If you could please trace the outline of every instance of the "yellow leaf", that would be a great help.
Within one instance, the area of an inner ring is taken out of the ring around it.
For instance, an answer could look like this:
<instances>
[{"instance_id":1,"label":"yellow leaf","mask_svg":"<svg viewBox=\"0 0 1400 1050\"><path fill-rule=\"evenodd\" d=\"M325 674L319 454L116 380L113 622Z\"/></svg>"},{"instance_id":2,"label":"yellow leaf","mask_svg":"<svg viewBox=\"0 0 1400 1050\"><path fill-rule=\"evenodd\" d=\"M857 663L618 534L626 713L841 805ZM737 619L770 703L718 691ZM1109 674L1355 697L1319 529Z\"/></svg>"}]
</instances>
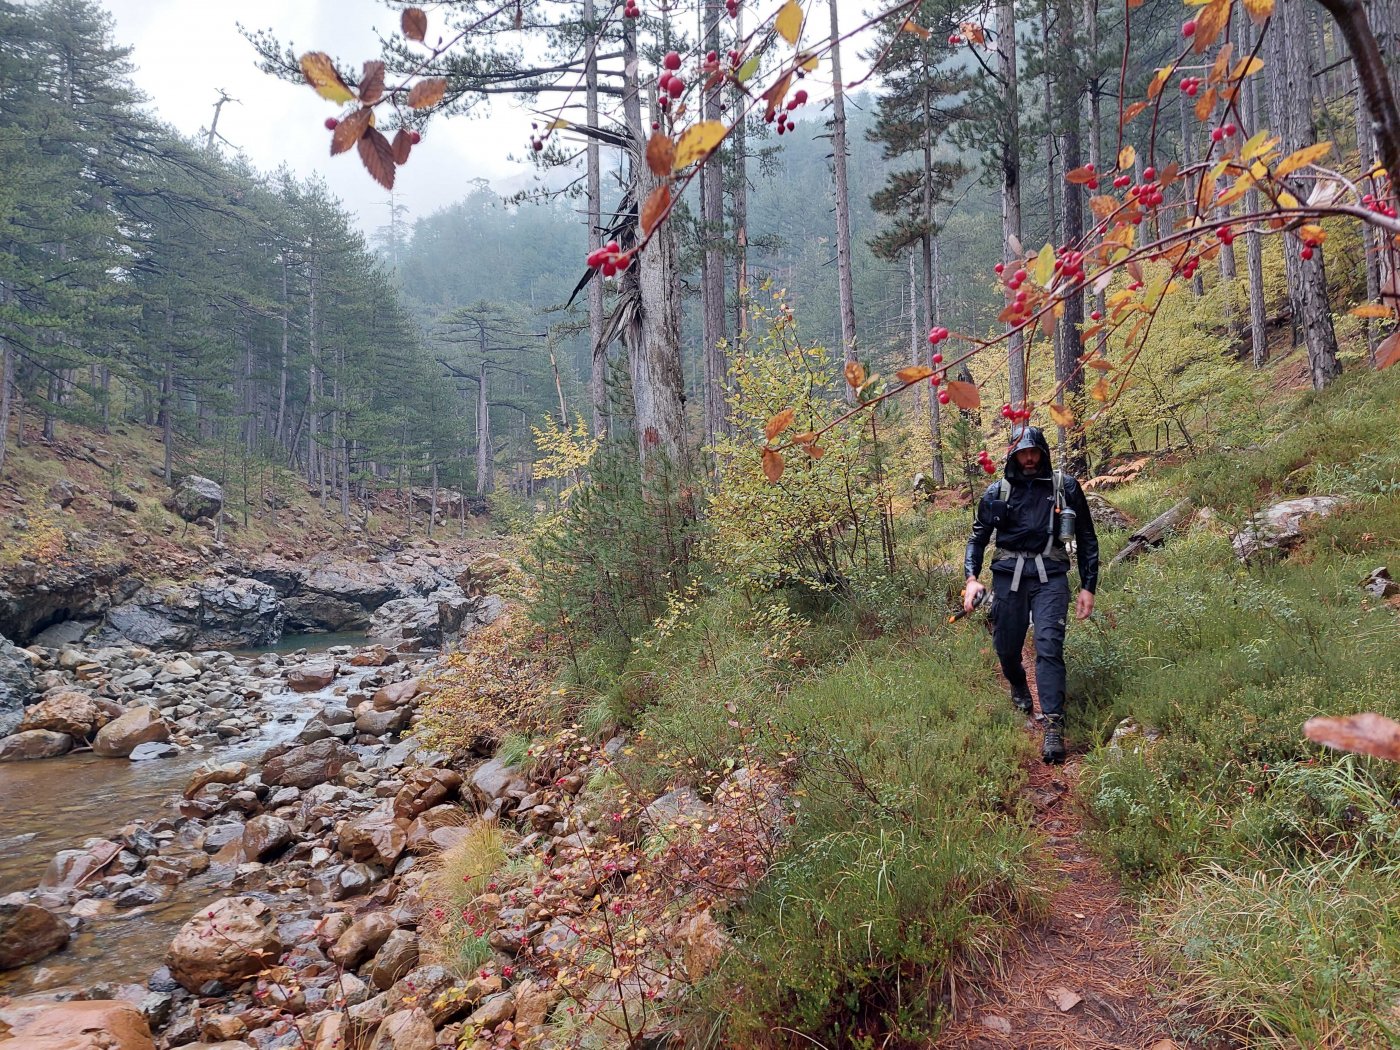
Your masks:
<instances>
[{"instance_id":1,"label":"yellow leaf","mask_svg":"<svg viewBox=\"0 0 1400 1050\"><path fill-rule=\"evenodd\" d=\"M811 72L816 70L819 66L819 57L813 56L802 62L800 68L806 72Z\"/></svg>"},{"instance_id":2,"label":"yellow leaf","mask_svg":"<svg viewBox=\"0 0 1400 1050\"><path fill-rule=\"evenodd\" d=\"M1147 89L1147 96L1149 100L1155 99L1162 89L1166 82L1175 70L1175 65L1173 64L1158 69L1153 79Z\"/></svg>"},{"instance_id":3,"label":"yellow leaf","mask_svg":"<svg viewBox=\"0 0 1400 1050\"><path fill-rule=\"evenodd\" d=\"M1323 142L1308 146L1296 151L1280 162L1274 173L1276 178L1283 178L1305 166L1314 163L1330 152L1332 147L1330 142Z\"/></svg>"},{"instance_id":4,"label":"yellow leaf","mask_svg":"<svg viewBox=\"0 0 1400 1050\"><path fill-rule=\"evenodd\" d=\"M1278 193L1277 200L1277 204L1283 208L1297 208L1301 206L1299 200L1292 194L1286 190L1282 190Z\"/></svg>"},{"instance_id":5,"label":"yellow leaf","mask_svg":"<svg viewBox=\"0 0 1400 1050\"><path fill-rule=\"evenodd\" d=\"M790 427L795 418L795 408L787 407L770 418L765 427L765 438L771 442L780 434Z\"/></svg>"},{"instance_id":6,"label":"yellow leaf","mask_svg":"<svg viewBox=\"0 0 1400 1050\"><path fill-rule=\"evenodd\" d=\"M802 8L795 0L788 0L779 12L775 22L775 28L778 34L790 44L795 45L800 34L803 18Z\"/></svg>"},{"instance_id":7,"label":"yellow leaf","mask_svg":"<svg viewBox=\"0 0 1400 1050\"><path fill-rule=\"evenodd\" d=\"M1263 60L1256 56L1249 56L1239 60L1231 71L1229 79L1233 81L1237 81L1261 71L1265 64Z\"/></svg>"},{"instance_id":8,"label":"yellow leaf","mask_svg":"<svg viewBox=\"0 0 1400 1050\"><path fill-rule=\"evenodd\" d=\"M1200 54L1204 52L1214 43L1228 23L1234 0L1211 0L1196 18L1196 30L1192 39L1195 53Z\"/></svg>"},{"instance_id":9,"label":"yellow leaf","mask_svg":"<svg viewBox=\"0 0 1400 1050\"><path fill-rule=\"evenodd\" d=\"M1049 406L1050 414L1054 422L1058 425L1064 427L1069 427L1073 425L1075 418L1072 411L1067 407L1054 403Z\"/></svg>"},{"instance_id":10,"label":"yellow leaf","mask_svg":"<svg viewBox=\"0 0 1400 1050\"><path fill-rule=\"evenodd\" d=\"M1361 318L1389 318L1395 316L1392 308L1381 304L1369 303L1357 307L1350 311L1350 315Z\"/></svg>"},{"instance_id":11,"label":"yellow leaf","mask_svg":"<svg viewBox=\"0 0 1400 1050\"><path fill-rule=\"evenodd\" d=\"M651 172L658 177L669 175L673 169L675 149L673 141L663 132L658 131L653 134L648 142L645 153L648 166Z\"/></svg>"},{"instance_id":12,"label":"yellow leaf","mask_svg":"<svg viewBox=\"0 0 1400 1050\"><path fill-rule=\"evenodd\" d=\"M974 384L955 380L947 383L945 388L949 394L950 400L960 408L969 411L975 411L980 405L980 392Z\"/></svg>"},{"instance_id":13,"label":"yellow leaf","mask_svg":"<svg viewBox=\"0 0 1400 1050\"><path fill-rule=\"evenodd\" d=\"M1326 238L1326 232L1322 227L1315 224L1304 224L1297 232L1300 239L1307 243L1316 245L1324 242Z\"/></svg>"},{"instance_id":14,"label":"yellow leaf","mask_svg":"<svg viewBox=\"0 0 1400 1050\"><path fill-rule=\"evenodd\" d=\"M678 171L707 156L724 138L727 133L727 127L720 121L705 121L689 127L681 136L675 147L675 156L672 169Z\"/></svg>"},{"instance_id":15,"label":"yellow leaf","mask_svg":"<svg viewBox=\"0 0 1400 1050\"><path fill-rule=\"evenodd\" d=\"M304 76L309 84L324 98L337 103L347 103L356 97L340 77L328 55L322 52L309 52L301 57L299 64Z\"/></svg>"},{"instance_id":16,"label":"yellow leaf","mask_svg":"<svg viewBox=\"0 0 1400 1050\"><path fill-rule=\"evenodd\" d=\"M844 370L844 376L849 386L859 389L865 382L866 374L863 366L857 361L852 360L845 363Z\"/></svg>"},{"instance_id":17,"label":"yellow leaf","mask_svg":"<svg viewBox=\"0 0 1400 1050\"><path fill-rule=\"evenodd\" d=\"M897 379L903 384L911 384L934 375L934 369L921 365L916 365L899 370L896 374Z\"/></svg>"},{"instance_id":18,"label":"yellow leaf","mask_svg":"<svg viewBox=\"0 0 1400 1050\"><path fill-rule=\"evenodd\" d=\"M905 21L901 27L902 31L910 33L924 40L928 40L931 36L931 32L927 29L914 23L912 19Z\"/></svg>"},{"instance_id":19,"label":"yellow leaf","mask_svg":"<svg viewBox=\"0 0 1400 1050\"><path fill-rule=\"evenodd\" d=\"M1257 25L1263 24L1273 14L1275 7L1275 0L1243 0L1244 7L1251 20Z\"/></svg>"},{"instance_id":20,"label":"yellow leaf","mask_svg":"<svg viewBox=\"0 0 1400 1050\"><path fill-rule=\"evenodd\" d=\"M761 466L764 474L769 482L776 483L782 476L784 469L784 461L781 454L771 449L763 449L761 459Z\"/></svg>"},{"instance_id":21,"label":"yellow leaf","mask_svg":"<svg viewBox=\"0 0 1400 1050\"><path fill-rule=\"evenodd\" d=\"M1107 401L1111 395L1111 390L1105 378L1100 378L1090 391L1090 395L1093 399L1101 401Z\"/></svg>"},{"instance_id":22,"label":"yellow leaf","mask_svg":"<svg viewBox=\"0 0 1400 1050\"><path fill-rule=\"evenodd\" d=\"M544 130L549 131L567 129L573 126L567 119L561 118L556 119L546 124Z\"/></svg>"},{"instance_id":23,"label":"yellow leaf","mask_svg":"<svg viewBox=\"0 0 1400 1050\"><path fill-rule=\"evenodd\" d=\"M1125 171L1133 167L1136 159L1136 149L1131 145L1126 145L1119 151L1118 160L1118 169Z\"/></svg>"},{"instance_id":24,"label":"yellow leaf","mask_svg":"<svg viewBox=\"0 0 1400 1050\"><path fill-rule=\"evenodd\" d=\"M1054 273L1055 251L1052 245L1048 241L1039 252L1035 262L1033 276L1035 281L1042 286L1047 286Z\"/></svg>"}]
</instances>

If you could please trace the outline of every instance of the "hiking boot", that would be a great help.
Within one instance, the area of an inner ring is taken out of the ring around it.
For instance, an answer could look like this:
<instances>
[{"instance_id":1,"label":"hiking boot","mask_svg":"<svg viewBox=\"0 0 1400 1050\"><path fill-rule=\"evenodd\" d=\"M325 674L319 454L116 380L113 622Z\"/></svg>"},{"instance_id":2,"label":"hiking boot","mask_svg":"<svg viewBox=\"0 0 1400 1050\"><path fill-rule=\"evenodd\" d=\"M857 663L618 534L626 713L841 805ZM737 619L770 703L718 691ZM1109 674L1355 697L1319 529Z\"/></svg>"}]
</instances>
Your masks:
<instances>
[{"instance_id":1,"label":"hiking boot","mask_svg":"<svg viewBox=\"0 0 1400 1050\"><path fill-rule=\"evenodd\" d=\"M1056 765L1065 763L1065 752L1062 725L1058 719L1048 719L1045 727L1043 740L1042 757L1044 763Z\"/></svg>"},{"instance_id":2,"label":"hiking boot","mask_svg":"<svg viewBox=\"0 0 1400 1050\"><path fill-rule=\"evenodd\" d=\"M1016 709L1022 714L1028 716L1032 713L1033 707L1033 699L1028 689L1020 691L1013 689L1012 696L1012 702Z\"/></svg>"}]
</instances>

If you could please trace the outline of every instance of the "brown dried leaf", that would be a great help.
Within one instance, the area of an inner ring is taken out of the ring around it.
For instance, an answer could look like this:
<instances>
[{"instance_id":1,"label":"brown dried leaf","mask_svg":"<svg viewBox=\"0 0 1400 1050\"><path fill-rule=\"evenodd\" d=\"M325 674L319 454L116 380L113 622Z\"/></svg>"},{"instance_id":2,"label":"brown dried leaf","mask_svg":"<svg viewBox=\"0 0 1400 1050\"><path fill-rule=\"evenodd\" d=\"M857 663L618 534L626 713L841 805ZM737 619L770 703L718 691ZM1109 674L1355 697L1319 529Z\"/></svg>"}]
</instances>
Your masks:
<instances>
[{"instance_id":1,"label":"brown dried leaf","mask_svg":"<svg viewBox=\"0 0 1400 1050\"><path fill-rule=\"evenodd\" d=\"M928 366L916 365L899 370L896 374L897 379L902 383L909 384L928 378L934 374L934 370Z\"/></svg>"},{"instance_id":2,"label":"brown dried leaf","mask_svg":"<svg viewBox=\"0 0 1400 1050\"><path fill-rule=\"evenodd\" d=\"M1394 316L1394 311L1391 307L1376 303L1368 303L1357 307L1350 311L1351 316L1370 319L1379 318L1389 318Z\"/></svg>"},{"instance_id":3,"label":"brown dried leaf","mask_svg":"<svg viewBox=\"0 0 1400 1050\"><path fill-rule=\"evenodd\" d=\"M1148 108L1148 103L1143 101L1137 101L1126 107L1121 118L1120 127L1124 127Z\"/></svg>"},{"instance_id":4,"label":"brown dried leaf","mask_svg":"<svg viewBox=\"0 0 1400 1050\"><path fill-rule=\"evenodd\" d=\"M817 437L816 432L808 431L793 436L791 440L796 444L802 445L814 443Z\"/></svg>"},{"instance_id":5,"label":"brown dried leaf","mask_svg":"<svg viewBox=\"0 0 1400 1050\"><path fill-rule=\"evenodd\" d=\"M648 237L671 207L671 194L668 186L664 184L655 188L648 197L641 210L640 220L644 236Z\"/></svg>"},{"instance_id":6,"label":"brown dried leaf","mask_svg":"<svg viewBox=\"0 0 1400 1050\"><path fill-rule=\"evenodd\" d=\"M1196 30L1193 39L1195 53L1202 54L1213 44L1228 24L1234 0L1211 0L1196 17Z\"/></svg>"},{"instance_id":7,"label":"brown dried leaf","mask_svg":"<svg viewBox=\"0 0 1400 1050\"><path fill-rule=\"evenodd\" d=\"M1358 753L1400 762L1400 723L1375 713L1361 713L1343 717L1314 717L1305 722L1304 733L1308 739L1333 749Z\"/></svg>"},{"instance_id":8,"label":"brown dried leaf","mask_svg":"<svg viewBox=\"0 0 1400 1050\"><path fill-rule=\"evenodd\" d=\"M789 72L775 82L760 96L767 102L766 115L772 115L783 106L793 76Z\"/></svg>"},{"instance_id":9,"label":"brown dried leaf","mask_svg":"<svg viewBox=\"0 0 1400 1050\"><path fill-rule=\"evenodd\" d=\"M1273 14L1275 7L1275 0L1243 0L1244 7L1252 22L1256 25L1261 25Z\"/></svg>"},{"instance_id":10,"label":"brown dried leaf","mask_svg":"<svg viewBox=\"0 0 1400 1050\"><path fill-rule=\"evenodd\" d=\"M1047 993L1061 1012L1067 1012L1073 1009L1083 1001L1079 994L1065 987L1061 986L1053 989Z\"/></svg>"},{"instance_id":11,"label":"brown dried leaf","mask_svg":"<svg viewBox=\"0 0 1400 1050\"><path fill-rule=\"evenodd\" d=\"M915 35L923 40L928 40L931 36L930 30L914 23L912 19L905 21L901 27L901 30Z\"/></svg>"},{"instance_id":12,"label":"brown dried leaf","mask_svg":"<svg viewBox=\"0 0 1400 1050\"><path fill-rule=\"evenodd\" d=\"M1097 177L1095 172L1086 166L1073 169L1065 174L1065 181L1078 185L1085 184L1093 180Z\"/></svg>"},{"instance_id":13,"label":"brown dried leaf","mask_svg":"<svg viewBox=\"0 0 1400 1050\"><path fill-rule=\"evenodd\" d=\"M1100 401L1107 401L1111 395L1111 391L1106 379L1100 378L1090 391L1090 396L1094 399Z\"/></svg>"},{"instance_id":14,"label":"brown dried leaf","mask_svg":"<svg viewBox=\"0 0 1400 1050\"><path fill-rule=\"evenodd\" d=\"M1383 370L1400 362L1400 329L1389 335L1379 343L1375 352L1375 370Z\"/></svg>"},{"instance_id":15,"label":"brown dried leaf","mask_svg":"<svg viewBox=\"0 0 1400 1050\"><path fill-rule=\"evenodd\" d=\"M363 105L371 105L379 100L383 94L385 75L385 69L383 61L365 61L363 69L363 74L359 88L359 98Z\"/></svg>"},{"instance_id":16,"label":"brown dried leaf","mask_svg":"<svg viewBox=\"0 0 1400 1050\"><path fill-rule=\"evenodd\" d=\"M375 128L369 128L359 140L358 152L367 171L385 190L393 188L395 176L395 165L392 148L387 138Z\"/></svg>"},{"instance_id":17,"label":"brown dried leaf","mask_svg":"<svg viewBox=\"0 0 1400 1050\"><path fill-rule=\"evenodd\" d=\"M410 131L401 128L396 132L392 142L392 148L393 158L396 164L402 165L408 160L412 146Z\"/></svg>"},{"instance_id":18,"label":"brown dried leaf","mask_svg":"<svg viewBox=\"0 0 1400 1050\"><path fill-rule=\"evenodd\" d=\"M401 29L405 36L417 42L424 42L427 30L427 15L421 8L411 7L404 10L401 17Z\"/></svg>"},{"instance_id":19,"label":"brown dried leaf","mask_svg":"<svg viewBox=\"0 0 1400 1050\"><path fill-rule=\"evenodd\" d=\"M790 427L795 418L795 408L789 407L782 410L770 418L765 427L765 437L770 442Z\"/></svg>"},{"instance_id":20,"label":"brown dried leaf","mask_svg":"<svg viewBox=\"0 0 1400 1050\"><path fill-rule=\"evenodd\" d=\"M784 471L784 461L782 455L773 449L763 449L761 463L764 475L770 483L776 483L781 477Z\"/></svg>"},{"instance_id":21,"label":"brown dried leaf","mask_svg":"<svg viewBox=\"0 0 1400 1050\"><path fill-rule=\"evenodd\" d=\"M945 387L950 396L950 400L960 408L967 411L974 411L980 407L980 391L976 385L962 381L954 380L947 383Z\"/></svg>"},{"instance_id":22,"label":"brown dried leaf","mask_svg":"<svg viewBox=\"0 0 1400 1050\"><path fill-rule=\"evenodd\" d=\"M821 459L825 454L826 450L815 444L807 444L802 447L812 459Z\"/></svg>"},{"instance_id":23,"label":"brown dried leaf","mask_svg":"<svg viewBox=\"0 0 1400 1050\"><path fill-rule=\"evenodd\" d=\"M407 100L408 105L415 109L424 109L432 107L442 100L445 95L447 87L447 81L443 78L429 78L420 81L413 86L409 93Z\"/></svg>"},{"instance_id":24,"label":"brown dried leaf","mask_svg":"<svg viewBox=\"0 0 1400 1050\"><path fill-rule=\"evenodd\" d=\"M1092 357L1084 362L1085 366L1104 372L1114 371L1115 367L1113 363L1101 357Z\"/></svg>"},{"instance_id":25,"label":"brown dried leaf","mask_svg":"<svg viewBox=\"0 0 1400 1050\"><path fill-rule=\"evenodd\" d=\"M1092 211L1096 218L1105 219L1117 211L1121 203L1115 196L1099 194L1091 197L1089 203Z\"/></svg>"},{"instance_id":26,"label":"brown dried leaf","mask_svg":"<svg viewBox=\"0 0 1400 1050\"><path fill-rule=\"evenodd\" d=\"M1069 427L1074 424L1075 418L1072 411L1067 407L1053 402L1049 407L1050 414L1054 422L1058 425L1064 427Z\"/></svg>"},{"instance_id":27,"label":"brown dried leaf","mask_svg":"<svg viewBox=\"0 0 1400 1050\"><path fill-rule=\"evenodd\" d=\"M1218 85L1224 80L1229 69L1230 59L1233 53L1233 42L1227 40L1221 47L1217 54L1208 77L1208 83Z\"/></svg>"},{"instance_id":28,"label":"brown dried leaf","mask_svg":"<svg viewBox=\"0 0 1400 1050\"><path fill-rule=\"evenodd\" d=\"M368 108L360 108L344 119L340 121L334 130L332 136L330 151L332 156L348 151L358 142L370 126L372 111Z\"/></svg>"},{"instance_id":29,"label":"brown dried leaf","mask_svg":"<svg viewBox=\"0 0 1400 1050\"><path fill-rule=\"evenodd\" d=\"M1213 87L1209 87L1196 102L1194 108L1194 115L1198 121L1206 121L1210 116L1217 100L1217 90Z\"/></svg>"},{"instance_id":30,"label":"brown dried leaf","mask_svg":"<svg viewBox=\"0 0 1400 1050\"><path fill-rule=\"evenodd\" d=\"M651 136L646 147L646 158L649 169L655 176L662 177L669 175L673 168L675 149L674 143L668 135L658 131Z\"/></svg>"},{"instance_id":31,"label":"brown dried leaf","mask_svg":"<svg viewBox=\"0 0 1400 1050\"><path fill-rule=\"evenodd\" d=\"M865 384L866 374L864 367L857 361L852 360L846 362L843 370L845 379L849 386L858 389Z\"/></svg>"}]
</instances>

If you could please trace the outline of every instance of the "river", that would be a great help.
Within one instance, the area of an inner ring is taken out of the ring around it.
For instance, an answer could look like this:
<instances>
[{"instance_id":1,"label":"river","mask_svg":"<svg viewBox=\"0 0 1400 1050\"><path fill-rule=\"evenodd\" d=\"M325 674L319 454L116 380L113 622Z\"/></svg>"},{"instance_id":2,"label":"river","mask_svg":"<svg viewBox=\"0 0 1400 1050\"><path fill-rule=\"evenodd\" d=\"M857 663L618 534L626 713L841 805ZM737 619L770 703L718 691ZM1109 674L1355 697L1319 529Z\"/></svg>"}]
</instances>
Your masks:
<instances>
[{"instance_id":1,"label":"river","mask_svg":"<svg viewBox=\"0 0 1400 1050\"><path fill-rule=\"evenodd\" d=\"M139 762L103 758L84 752L42 761L0 763L0 895L34 888L56 852L81 846L88 837L112 838L122 826L140 820L147 823L176 814L171 802L180 795L195 768L212 758L218 762L241 760L254 764L268 748L297 734L311 715L329 702L341 703L342 695L374 668L355 668L322 690L301 694L282 689L267 692L260 704L270 716L256 737L234 746L184 750L173 758ZM171 937L199 904L216 898L232 876L232 867L217 865L176 885L171 896L159 903L87 922L65 950L29 967L0 972L0 994L16 994L67 984L90 985L105 981L142 984L161 963ZM266 652L322 651L337 645L367 643L364 635L293 635Z\"/></svg>"}]
</instances>

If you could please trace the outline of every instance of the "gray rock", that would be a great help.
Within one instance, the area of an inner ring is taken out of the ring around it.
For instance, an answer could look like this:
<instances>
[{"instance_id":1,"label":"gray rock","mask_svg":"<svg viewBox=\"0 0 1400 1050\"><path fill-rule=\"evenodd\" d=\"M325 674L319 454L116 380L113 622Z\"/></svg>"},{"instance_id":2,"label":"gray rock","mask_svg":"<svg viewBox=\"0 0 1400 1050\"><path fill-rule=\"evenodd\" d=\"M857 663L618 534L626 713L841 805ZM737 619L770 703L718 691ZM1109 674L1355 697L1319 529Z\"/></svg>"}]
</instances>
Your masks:
<instances>
[{"instance_id":1,"label":"gray rock","mask_svg":"<svg viewBox=\"0 0 1400 1050\"><path fill-rule=\"evenodd\" d=\"M27 655L4 637L0 637L0 737L13 732L21 721L24 706L32 700L34 693L34 673L33 664Z\"/></svg>"},{"instance_id":2,"label":"gray rock","mask_svg":"<svg viewBox=\"0 0 1400 1050\"><path fill-rule=\"evenodd\" d=\"M290 786L305 789L331 780L338 776L343 766L354 759L354 754L337 740L330 738L292 749L266 762L263 769L263 782L275 786Z\"/></svg>"},{"instance_id":3,"label":"gray rock","mask_svg":"<svg viewBox=\"0 0 1400 1050\"><path fill-rule=\"evenodd\" d=\"M164 502L165 507L189 522L194 522L201 518L212 517L220 512L223 506L223 494L220 486L210 479L195 475L190 475L184 479L175 490Z\"/></svg>"},{"instance_id":4,"label":"gray rock","mask_svg":"<svg viewBox=\"0 0 1400 1050\"><path fill-rule=\"evenodd\" d=\"M65 620L48 627L34 636L31 643L49 648L61 648L79 643L96 627L96 621Z\"/></svg>"},{"instance_id":5,"label":"gray rock","mask_svg":"<svg viewBox=\"0 0 1400 1050\"><path fill-rule=\"evenodd\" d=\"M67 753L72 748L73 742L71 735L45 730L31 730L6 737L0 741L0 762L35 760L56 757Z\"/></svg>"},{"instance_id":6,"label":"gray rock","mask_svg":"<svg viewBox=\"0 0 1400 1050\"><path fill-rule=\"evenodd\" d=\"M131 752L128 757L131 761L146 761L173 757L179 754L181 749L177 746L167 741L163 742L153 741L137 745Z\"/></svg>"},{"instance_id":7,"label":"gray rock","mask_svg":"<svg viewBox=\"0 0 1400 1050\"><path fill-rule=\"evenodd\" d=\"M1380 566L1373 570L1361 583L1361 587L1374 597L1381 599L1387 599L1400 594L1400 584L1393 580L1387 566Z\"/></svg>"},{"instance_id":8,"label":"gray rock","mask_svg":"<svg viewBox=\"0 0 1400 1050\"><path fill-rule=\"evenodd\" d=\"M1329 516L1346 504L1345 498L1337 496L1321 495L1284 501L1273 505L1249 519L1241 530L1232 537L1232 544L1238 559L1244 563L1265 550L1287 550L1302 541L1304 523L1315 518Z\"/></svg>"}]
</instances>

